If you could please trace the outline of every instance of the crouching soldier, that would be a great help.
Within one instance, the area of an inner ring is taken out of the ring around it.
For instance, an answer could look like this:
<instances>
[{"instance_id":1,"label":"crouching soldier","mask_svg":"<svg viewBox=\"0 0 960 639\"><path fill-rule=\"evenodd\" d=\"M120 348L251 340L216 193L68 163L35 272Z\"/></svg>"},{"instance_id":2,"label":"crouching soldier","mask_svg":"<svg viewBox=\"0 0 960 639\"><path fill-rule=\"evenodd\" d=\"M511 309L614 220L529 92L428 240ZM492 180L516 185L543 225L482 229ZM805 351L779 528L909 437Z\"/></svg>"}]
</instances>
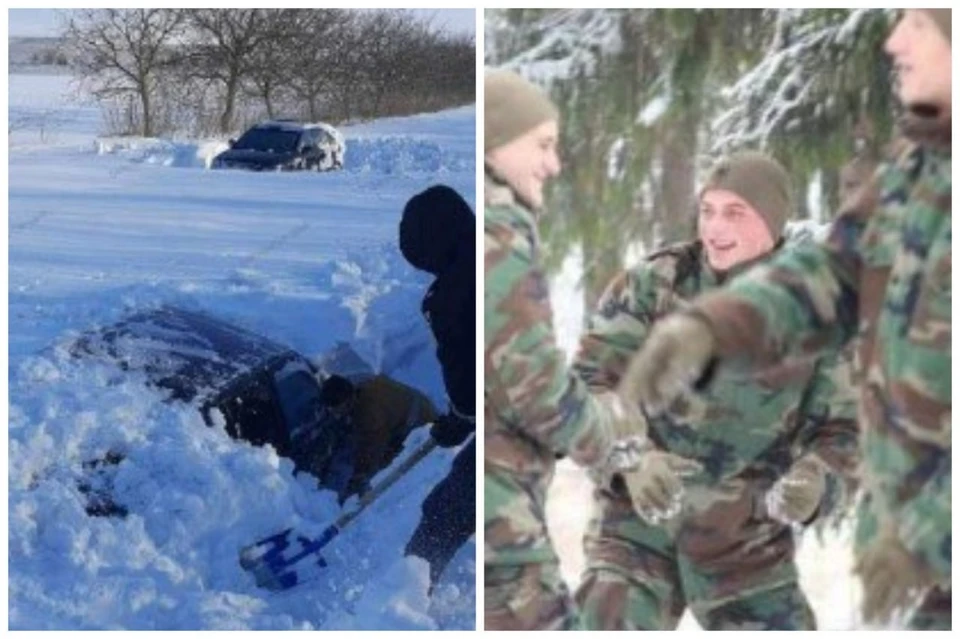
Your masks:
<instances>
[{"instance_id":1,"label":"crouching soldier","mask_svg":"<svg viewBox=\"0 0 960 639\"><path fill-rule=\"evenodd\" d=\"M341 376L331 375L321 385L320 400L334 420L340 424L341 434L330 459L325 465L320 480L322 485L337 492L341 504L352 495L367 492L371 478L389 465L402 449L404 441L413 429L435 420L438 414L430 399L415 389L378 374L356 384Z\"/></svg>"},{"instance_id":2,"label":"crouching soldier","mask_svg":"<svg viewBox=\"0 0 960 639\"><path fill-rule=\"evenodd\" d=\"M795 247L658 324L647 338L641 356L633 362L623 380L622 391L642 400L650 410L668 405L679 388L691 385L707 370L760 370L788 358L835 352L855 339L863 461L861 479L867 495L858 512L855 571L864 585L862 612L866 622L884 624L909 618L910 628L951 628L951 323L952 181L951 11L947 9L905 10L885 44L900 78L896 88L907 111L899 126L907 142L900 153L878 171L870 182L844 203L825 242Z\"/></svg>"},{"instance_id":3,"label":"crouching soldier","mask_svg":"<svg viewBox=\"0 0 960 639\"><path fill-rule=\"evenodd\" d=\"M660 416L647 416L650 444L641 454L638 471L603 478L595 490L595 514L585 538L586 569L577 597L588 629L674 629L687 606L705 629L815 629L814 615L799 586L792 526L804 526L827 514L848 490L856 464L857 439L850 373L844 361L833 355L788 366L751 378L719 375L704 395L685 395ZM699 195L698 240L659 250L638 266L615 277L601 298L575 361L575 369L594 390L616 389L632 356L642 347L652 326L668 314L781 250L783 229L790 212L790 184L783 167L767 156L750 151L726 159L715 165ZM672 454L701 464L671 483L658 482L649 469L671 464L679 471Z\"/></svg>"}]
</instances>

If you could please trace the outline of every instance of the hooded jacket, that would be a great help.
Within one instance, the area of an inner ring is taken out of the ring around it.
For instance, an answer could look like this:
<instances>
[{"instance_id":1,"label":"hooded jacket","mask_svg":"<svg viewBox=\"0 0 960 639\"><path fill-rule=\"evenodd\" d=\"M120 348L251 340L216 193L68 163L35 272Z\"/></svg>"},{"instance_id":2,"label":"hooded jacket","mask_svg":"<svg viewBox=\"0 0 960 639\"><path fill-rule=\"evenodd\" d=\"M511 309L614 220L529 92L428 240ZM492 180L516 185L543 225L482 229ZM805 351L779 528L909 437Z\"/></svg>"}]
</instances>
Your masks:
<instances>
[{"instance_id":1,"label":"hooded jacket","mask_svg":"<svg viewBox=\"0 0 960 639\"><path fill-rule=\"evenodd\" d=\"M437 341L437 354L452 411L459 416L473 420L475 413L476 366L476 320L475 249L476 217L466 201L455 190L438 184L413 197L405 206L400 224L400 250L407 261L417 269L430 273L436 278L425 294L421 309Z\"/></svg>"}]
</instances>

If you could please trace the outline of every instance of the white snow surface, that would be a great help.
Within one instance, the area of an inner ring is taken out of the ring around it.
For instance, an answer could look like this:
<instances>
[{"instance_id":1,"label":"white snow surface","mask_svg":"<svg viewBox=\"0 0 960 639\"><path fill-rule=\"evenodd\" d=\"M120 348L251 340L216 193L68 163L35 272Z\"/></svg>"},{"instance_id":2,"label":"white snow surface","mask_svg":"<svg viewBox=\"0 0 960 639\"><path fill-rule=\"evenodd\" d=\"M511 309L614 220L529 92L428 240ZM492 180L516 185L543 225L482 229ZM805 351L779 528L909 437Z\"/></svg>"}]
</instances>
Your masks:
<instances>
[{"instance_id":1,"label":"white snow surface","mask_svg":"<svg viewBox=\"0 0 960 639\"><path fill-rule=\"evenodd\" d=\"M409 267L396 248L397 224L406 199L433 183L444 182L475 202L475 109L471 107L344 128L349 153L344 171L324 173L253 173L204 169L224 141L101 139L97 107L69 98L68 76L9 75L9 199L9 628L14 629L471 629L475 627L475 543L471 540L455 557L431 600L426 597L426 568L401 553L419 519L422 499L448 471L455 451L434 451L329 545L320 578L285 594L259 590L237 562L240 547L290 526L316 535L340 513L335 498L272 451L229 439L221 428L207 428L195 408L167 401L139 378L110 365L74 361L63 347L81 331L112 323L130 312L171 303L212 314L315 357L346 340L377 370L423 390L444 410L445 398L432 338L418 308L430 277ZM124 454L113 475L114 495L131 513L124 518L87 517L77 483L84 461L103 456L109 450ZM408 439L406 453L427 435L421 428Z\"/></svg>"}]
</instances>

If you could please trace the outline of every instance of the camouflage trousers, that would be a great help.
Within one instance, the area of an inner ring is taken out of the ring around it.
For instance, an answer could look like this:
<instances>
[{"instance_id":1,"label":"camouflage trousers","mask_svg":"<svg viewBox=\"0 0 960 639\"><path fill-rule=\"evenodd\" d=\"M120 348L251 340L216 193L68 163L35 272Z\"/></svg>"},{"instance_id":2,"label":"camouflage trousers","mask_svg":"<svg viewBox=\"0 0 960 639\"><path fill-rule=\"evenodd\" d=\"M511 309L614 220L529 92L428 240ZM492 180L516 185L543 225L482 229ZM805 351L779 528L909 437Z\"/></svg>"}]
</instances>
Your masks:
<instances>
[{"instance_id":1,"label":"camouflage trousers","mask_svg":"<svg viewBox=\"0 0 960 639\"><path fill-rule=\"evenodd\" d=\"M567 587L562 578L557 563L533 563L518 565L500 565L484 564L485 630L569 630L580 629L578 614Z\"/></svg>"},{"instance_id":2,"label":"camouflage trousers","mask_svg":"<svg viewBox=\"0 0 960 639\"><path fill-rule=\"evenodd\" d=\"M627 496L605 490L595 490L595 512L584 541L587 565L576 598L586 629L674 630L687 606L701 626L707 629L815 629L816 624L812 609L799 586L794 557L794 542L790 529L768 518L758 507L758 488L740 480L731 480L714 487L689 487L683 514L665 526L650 526L636 515Z\"/></svg>"},{"instance_id":3,"label":"camouflage trousers","mask_svg":"<svg viewBox=\"0 0 960 639\"><path fill-rule=\"evenodd\" d=\"M951 589L943 589L935 586L926 597L921 605L908 623L909 629L918 630L950 630L952 621L952 610ZM871 496L866 492L858 504L857 515L857 526L855 538L855 553L859 553L861 549L866 549L874 539L878 528L878 516ZM939 558L946 565L950 564L949 548L946 548Z\"/></svg>"}]
</instances>

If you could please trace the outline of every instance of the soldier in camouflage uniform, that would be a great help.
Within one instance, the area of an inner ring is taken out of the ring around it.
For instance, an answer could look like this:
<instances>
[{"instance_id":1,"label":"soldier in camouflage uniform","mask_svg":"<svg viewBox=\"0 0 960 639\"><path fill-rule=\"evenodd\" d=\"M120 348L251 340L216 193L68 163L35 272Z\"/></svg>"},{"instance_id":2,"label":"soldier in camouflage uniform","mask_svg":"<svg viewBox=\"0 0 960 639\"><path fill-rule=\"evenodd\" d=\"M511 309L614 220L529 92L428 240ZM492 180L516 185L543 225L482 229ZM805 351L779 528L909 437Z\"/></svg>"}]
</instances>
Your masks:
<instances>
[{"instance_id":1,"label":"soldier in camouflage uniform","mask_svg":"<svg viewBox=\"0 0 960 639\"><path fill-rule=\"evenodd\" d=\"M833 356L782 368L751 379L720 375L707 393L682 397L663 415L648 418L651 453L669 451L700 462L703 468L675 488L676 516L653 515L619 475L595 487L595 512L585 540L587 567L577 596L587 627L598 629L675 629L686 606L706 629L815 629L813 613L798 585L791 524L804 525L826 515L847 490L856 466L857 439L854 400L847 361ZM778 251L790 206L790 183L782 167L764 154L748 152L723 160L713 168L700 193L699 239L657 252L640 265L617 276L606 289L581 343L574 369L597 391L616 387L632 354L641 347L650 329L662 316L688 305L692 299ZM647 466L646 457L640 461L640 474Z\"/></svg>"},{"instance_id":2,"label":"soldier in camouflage uniform","mask_svg":"<svg viewBox=\"0 0 960 639\"><path fill-rule=\"evenodd\" d=\"M861 613L867 623L908 623L911 628L951 628L951 121L950 14L948 10L906 10L884 45L899 72L898 93L907 110L900 129L908 142L898 156L878 170L872 181L844 204L825 243L794 248L657 325L623 379L622 390L651 409L664 407L679 387L690 383L705 370L757 370L790 357L835 351L856 338L855 378L859 385L862 462L861 479L868 497L859 506L854 569L865 587Z\"/></svg>"},{"instance_id":3,"label":"soldier in camouflage uniform","mask_svg":"<svg viewBox=\"0 0 960 639\"><path fill-rule=\"evenodd\" d=\"M567 368L564 355L555 344L546 278L539 264L539 242L534 211L541 209L543 181L560 171L556 152L558 111L538 89L513 73L498 71L485 76L485 143L484 232L485 252L484 369L485 391L484 529L485 629L571 629L579 626L577 613L559 571L559 564L547 532L544 512L547 489L553 477L555 458L565 454L581 465L600 467L612 462L620 442L626 447L640 426L636 409L621 404L613 393L595 396Z\"/></svg>"}]
</instances>

